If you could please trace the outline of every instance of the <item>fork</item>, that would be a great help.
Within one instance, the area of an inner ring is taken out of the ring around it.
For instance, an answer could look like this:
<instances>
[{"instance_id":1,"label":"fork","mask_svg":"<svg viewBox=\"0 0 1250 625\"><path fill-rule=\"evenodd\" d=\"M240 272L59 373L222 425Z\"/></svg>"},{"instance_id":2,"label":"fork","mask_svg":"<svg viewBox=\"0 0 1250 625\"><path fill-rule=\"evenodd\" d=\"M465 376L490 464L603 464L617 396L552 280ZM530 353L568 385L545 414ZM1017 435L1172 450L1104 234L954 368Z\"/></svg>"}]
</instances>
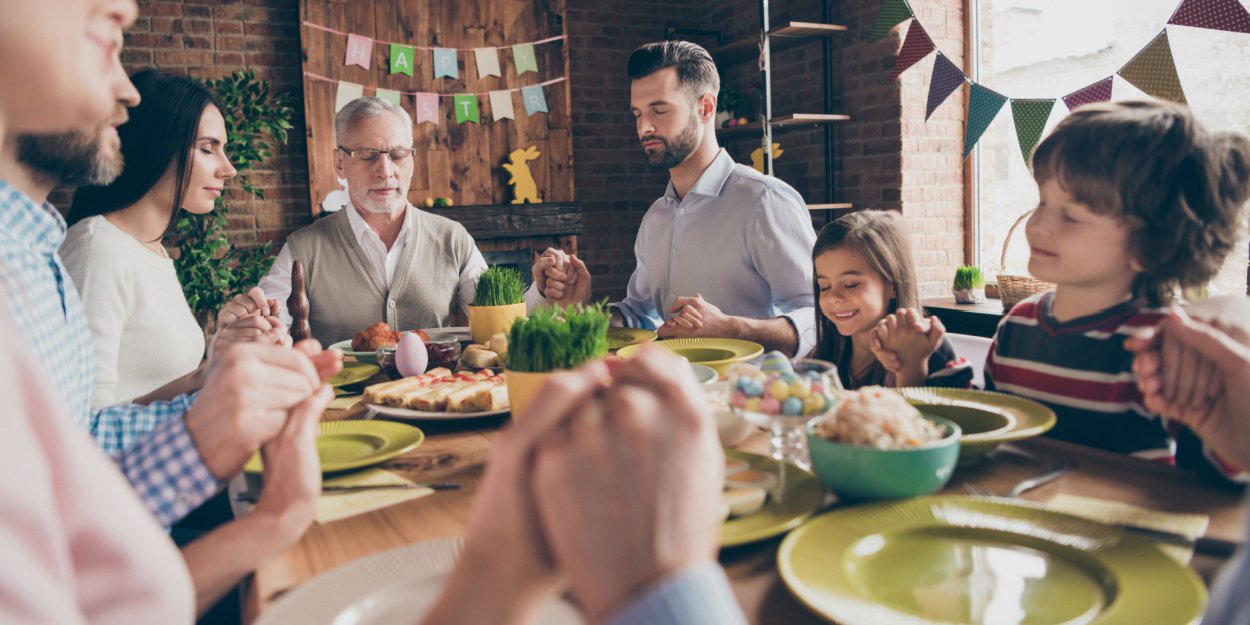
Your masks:
<instances>
[{"instance_id":1,"label":"fork","mask_svg":"<svg viewBox=\"0 0 1250 625\"><path fill-rule=\"evenodd\" d=\"M981 496L993 496L1007 498L1016 498L1028 491L1058 479L1078 467L1075 463L1064 461L1051 466L1041 473L1018 482L1011 488L1001 493L996 493L986 488L971 484L965 484L964 489L971 494Z\"/></svg>"}]
</instances>

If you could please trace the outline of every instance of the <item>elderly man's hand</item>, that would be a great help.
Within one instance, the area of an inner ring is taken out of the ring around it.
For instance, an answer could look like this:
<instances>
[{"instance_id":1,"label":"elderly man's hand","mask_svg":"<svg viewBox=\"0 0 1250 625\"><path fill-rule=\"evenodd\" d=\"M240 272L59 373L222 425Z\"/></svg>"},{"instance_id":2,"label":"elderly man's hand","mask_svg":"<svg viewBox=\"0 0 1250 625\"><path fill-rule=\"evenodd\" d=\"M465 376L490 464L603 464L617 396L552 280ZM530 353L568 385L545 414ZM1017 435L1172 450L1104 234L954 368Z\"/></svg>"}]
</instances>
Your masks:
<instances>
[{"instance_id":1,"label":"elderly man's hand","mask_svg":"<svg viewBox=\"0 0 1250 625\"><path fill-rule=\"evenodd\" d=\"M591 297L591 277L587 268L583 261L575 255L570 255L556 248L547 248L532 268L532 275L539 291L549 302L564 306L577 303L585 304L589 302Z\"/></svg>"},{"instance_id":2,"label":"elderly man's hand","mask_svg":"<svg viewBox=\"0 0 1250 625\"><path fill-rule=\"evenodd\" d=\"M221 357L210 365L202 391L186 415L187 427L208 469L219 479L226 479L236 473L251 454L263 444L276 436L286 423L290 410L316 393L324 381L342 369L341 352L323 351L315 340L307 340L292 348L251 343L236 343L225 350Z\"/></svg>"}]
</instances>

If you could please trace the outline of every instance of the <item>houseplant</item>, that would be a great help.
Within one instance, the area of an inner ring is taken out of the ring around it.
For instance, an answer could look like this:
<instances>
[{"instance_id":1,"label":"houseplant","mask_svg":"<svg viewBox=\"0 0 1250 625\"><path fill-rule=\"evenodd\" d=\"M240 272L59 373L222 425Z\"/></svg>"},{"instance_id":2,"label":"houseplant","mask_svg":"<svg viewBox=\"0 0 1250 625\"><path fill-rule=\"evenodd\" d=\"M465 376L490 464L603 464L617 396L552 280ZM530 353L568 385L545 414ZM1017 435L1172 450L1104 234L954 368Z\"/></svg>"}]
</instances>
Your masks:
<instances>
[{"instance_id":1,"label":"houseplant","mask_svg":"<svg viewBox=\"0 0 1250 625\"><path fill-rule=\"evenodd\" d=\"M967 304L982 303L986 301L985 290L985 282L980 268L976 266L962 266L957 268L952 286L952 290L956 303Z\"/></svg>"},{"instance_id":2,"label":"houseplant","mask_svg":"<svg viewBox=\"0 0 1250 625\"><path fill-rule=\"evenodd\" d=\"M482 273L476 286L473 305L468 306L469 326L474 343L485 344L495 333L509 333L515 320L526 317L526 306L524 302L525 285L517 268L492 266Z\"/></svg>"},{"instance_id":3,"label":"houseplant","mask_svg":"<svg viewBox=\"0 0 1250 625\"><path fill-rule=\"evenodd\" d=\"M516 320L511 329L506 367L508 389L512 413L514 418L529 405L542 385L552 373L577 367L586 362L604 357L607 352L607 333L610 317L604 303L590 306L546 307L536 310L532 316Z\"/></svg>"}]
</instances>

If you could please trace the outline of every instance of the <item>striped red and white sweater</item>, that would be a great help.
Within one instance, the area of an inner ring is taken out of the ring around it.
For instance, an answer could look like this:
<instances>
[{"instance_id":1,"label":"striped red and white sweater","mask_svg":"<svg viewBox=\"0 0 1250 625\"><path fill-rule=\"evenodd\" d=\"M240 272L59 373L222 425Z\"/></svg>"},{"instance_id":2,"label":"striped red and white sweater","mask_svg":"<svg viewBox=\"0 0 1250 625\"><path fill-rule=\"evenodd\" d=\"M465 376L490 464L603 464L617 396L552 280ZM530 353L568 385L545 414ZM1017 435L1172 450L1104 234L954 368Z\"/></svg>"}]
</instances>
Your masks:
<instances>
[{"instance_id":1,"label":"striped red and white sweater","mask_svg":"<svg viewBox=\"0 0 1250 625\"><path fill-rule=\"evenodd\" d=\"M1026 397L1041 402L1055 411L1059 420L1049 436L1071 442L1206 471L1213 468L1226 477L1233 477L1238 471L1213 459L1189 430L1146 409L1132 369L1132 354L1123 347L1125 338L1158 324L1168 315L1168 308L1150 308L1133 299L1093 314L1061 323L1052 316L1053 290L1021 301L1001 320L985 365L986 388Z\"/></svg>"}]
</instances>

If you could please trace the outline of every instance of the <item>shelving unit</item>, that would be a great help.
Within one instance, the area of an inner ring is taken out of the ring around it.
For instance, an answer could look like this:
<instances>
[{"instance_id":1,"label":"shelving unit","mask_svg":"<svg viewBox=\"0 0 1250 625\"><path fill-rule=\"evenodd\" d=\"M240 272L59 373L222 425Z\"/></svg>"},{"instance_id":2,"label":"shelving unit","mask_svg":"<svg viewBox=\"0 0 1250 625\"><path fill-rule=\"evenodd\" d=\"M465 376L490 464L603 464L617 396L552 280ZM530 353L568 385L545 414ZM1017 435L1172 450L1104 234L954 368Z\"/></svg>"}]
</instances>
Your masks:
<instances>
[{"instance_id":1,"label":"shelving unit","mask_svg":"<svg viewBox=\"0 0 1250 625\"><path fill-rule=\"evenodd\" d=\"M823 1L821 22L786 21L776 26L771 25L769 0L759 0L760 20L760 35L722 44L710 50L714 58L721 67L758 58L763 89L763 109L758 121L717 129L718 136L724 140L737 140L749 137L758 139L763 147L771 146L774 132L789 129L823 126L824 134L825 199L823 203L808 204L809 212L823 211L827 220L832 219L836 211L852 210L853 204L836 202L836 192L832 167L834 160L832 124L849 120L849 115L832 112L832 86L828 70L832 57L832 37L847 30L846 26L830 23L830 0ZM822 43L823 79L823 113L797 113L774 117L772 109L771 55L774 50L781 50L817 42ZM773 160L771 150L764 149L764 166L766 174L773 175ZM711 35L721 39L721 33L705 31L683 31L671 29L668 35L681 34Z\"/></svg>"}]
</instances>

